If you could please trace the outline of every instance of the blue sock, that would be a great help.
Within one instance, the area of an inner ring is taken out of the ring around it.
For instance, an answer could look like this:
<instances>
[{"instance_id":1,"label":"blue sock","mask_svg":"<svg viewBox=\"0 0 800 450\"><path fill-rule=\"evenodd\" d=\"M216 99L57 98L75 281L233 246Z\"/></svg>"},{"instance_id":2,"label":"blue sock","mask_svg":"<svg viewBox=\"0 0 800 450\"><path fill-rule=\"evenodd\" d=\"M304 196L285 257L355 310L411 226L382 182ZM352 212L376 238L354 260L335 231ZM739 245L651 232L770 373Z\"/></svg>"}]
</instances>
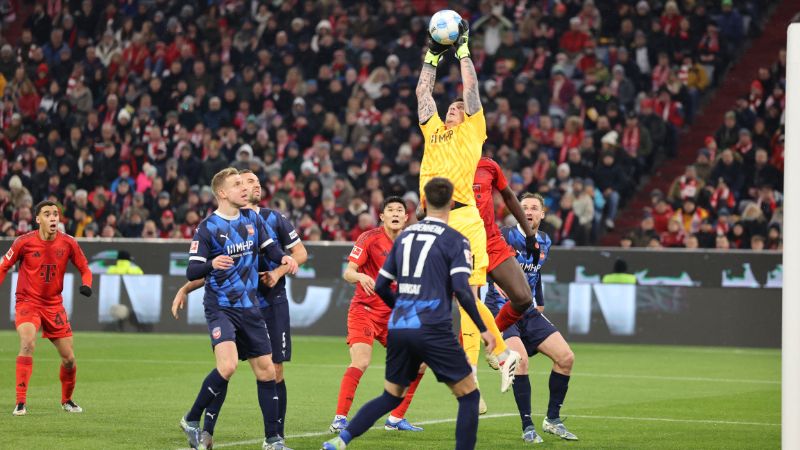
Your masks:
<instances>
[{"instance_id":1,"label":"blue sock","mask_svg":"<svg viewBox=\"0 0 800 450\"><path fill-rule=\"evenodd\" d=\"M402 397L395 397L384 390L381 396L375 398L362 406L348 425L345 430L340 433L340 438L347 444L353 439L365 433L379 418L388 413L398 406L399 406L403 399Z\"/></svg>"},{"instance_id":2,"label":"blue sock","mask_svg":"<svg viewBox=\"0 0 800 450\"><path fill-rule=\"evenodd\" d=\"M548 405L547 418L551 419L560 418L560 409L564 401L568 388L570 376L557 373L555 371L551 371L549 382L550 397Z\"/></svg>"},{"instance_id":3,"label":"blue sock","mask_svg":"<svg viewBox=\"0 0 800 450\"><path fill-rule=\"evenodd\" d=\"M215 367L204 380L200 390L193 405L185 417L188 422L199 421L204 411L215 398L222 393L223 387L226 389L228 381L223 378Z\"/></svg>"},{"instance_id":4,"label":"blue sock","mask_svg":"<svg viewBox=\"0 0 800 450\"><path fill-rule=\"evenodd\" d=\"M279 406L279 416L278 433L280 436L284 436L285 422L287 402L287 391L286 387L285 380L276 383L276 389L278 398Z\"/></svg>"},{"instance_id":5,"label":"blue sock","mask_svg":"<svg viewBox=\"0 0 800 450\"><path fill-rule=\"evenodd\" d=\"M223 380L224 382L220 385L220 389L211 401L206 407L205 410L203 425L203 430L207 432L211 435L213 435L215 426L218 416L226 397L228 384L228 380Z\"/></svg>"},{"instance_id":6,"label":"blue sock","mask_svg":"<svg viewBox=\"0 0 800 450\"><path fill-rule=\"evenodd\" d=\"M531 418L531 390L529 377L526 373L525 375L516 375L513 384L513 390L515 399L522 422L522 428L524 432L526 427L534 425Z\"/></svg>"},{"instance_id":7,"label":"blue sock","mask_svg":"<svg viewBox=\"0 0 800 450\"><path fill-rule=\"evenodd\" d=\"M457 399L459 403L456 426L456 450L472 450L476 447L479 413L479 407L480 393L477 388L472 392Z\"/></svg>"},{"instance_id":8,"label":"blue sock","mask_svg":"<svg viewBox=\"0 0 800 450\"><path fill-rule=\"evenodd\" d=\"M257 381L257 388L258 400L264 423L265 438L272 438L278 436L278 398L276 392L276 384L274 380L269 381Z\"/></svg>"}]
</instances>

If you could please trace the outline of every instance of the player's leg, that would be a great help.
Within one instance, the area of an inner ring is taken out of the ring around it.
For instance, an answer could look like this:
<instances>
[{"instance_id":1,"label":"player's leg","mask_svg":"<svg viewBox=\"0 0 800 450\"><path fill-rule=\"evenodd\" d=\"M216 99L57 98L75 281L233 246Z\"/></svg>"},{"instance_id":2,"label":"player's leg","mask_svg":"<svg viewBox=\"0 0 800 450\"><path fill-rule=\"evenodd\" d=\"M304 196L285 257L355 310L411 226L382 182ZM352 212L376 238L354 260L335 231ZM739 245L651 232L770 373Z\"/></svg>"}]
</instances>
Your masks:
<instances>
[{"instance_id":1,"label":"player's leg","mask_svg":"<svg viewBox=\"0 0 800 450\"><path fill-rule=\"evenodd\" d=\"M384 426L385 430L390 431L394 430L403 431L414 431L416 432L423 431L422 427L412 425L409 421L405 419L405 415L410 405L416 391L426 370L427 366L423 363L421 364L416 378L411 383L400 405L391 412Z\"/></svg>"},{"instance_id":2,"label":"player's leg","mask_svg":"<svg viewBox=\"0 0 800 450\"><path fill-rule=\"evenodd\" d=\"M272 358L272 348L269 333L260 311L254 308L243 311L241 315L241 325L237 330L237 347L240 358L248 360L256 379L257 394L258 402L262 415L265 438L261 448L271 450L284 449L284 439L278 434L279 416L279 405L275 377L275 370Z\"/></svg>"},{"instance_id":3,"label":"player's leg","mask_svg":"<svg viewBox=\"0 0 800 450\"><path fill-rule=\"evenodd\" d=\"M513 386L513 391L516 403L520 416L523 433L522 438L525 442L534 443L538 443L542 442L542 438L537 434L531 416L531 389L528 370L529 363L528 356L528 351L519 336L519 329L516 324L506 331L507 343L510 348L518 352L522 357L516 370L516 374Z\"/></svg>"},{"instance_id":4,"label":"player's leg","mask_svg":"<svg viewBox=\"0 0 800 450\"><path fill-rule=\"evenodd\" d=\"M537 350L550 358L553 362L553 367L550 375L549 384L550 395L547 414L543 424L544 431L557 435L565 440L578 440L575 435L567 430L560 418L560 410L566 396L572 368L574 361L574 354L560 332L555 331L540 343ZM549 322L544 316L540 316L543 321Z\"/></svg>"},{"instance_id":5,"label":"player's leg","mask_svg":"<svg viewBox=\"0 0 800 450\"><path fill-rule=\"evenodd\" d=\"M213 434L214 427L227 393L228 382L235 372L238 365L239 355L236 343L236 326L234 322L236 318L234 312L223 310L213 310L206 308L206 315L216 364L204 380L193 404L185 416L181 418L180 425L187 437L190 447L197 447L204 444L204 438L210 438ZM205 415L202 431L199 423L205 412L211 413Z\"/></svg>"},{"instance_id":6,"label":"player's leg","mask_svg":"<svg viewBox=\"0 0 800 450\"><path fill-rule=\"evenodd\" d=\"M387 348L384 393L364 404L344 430L342 430L337 437L323 444L323 450L342 450L355 438L367 431L379 418L400 405L411 381L416 378L422 360L417 354L422 341L417 329L405 332L402 331L388 336Z\"/></svg>"},{"instance_id":7,"label":"player's leg","mask_svg":"<svg viewBox=\"0 0 800 450\"><path fill-rule=\"evenodd\" d=\"M458 408L455 435L456 437L456 450L471 450L475 448L477 440L477 434L479 418L479 405L480 393L473 377L469 375L456 382L447 382L448 386L456 397L458 402Z\"/></svg>"},{"instance_id":8,"label":"player's leg","mask_svg":"<svg viewBox=\"0 0 800 450\"><path fill-rule=\"evenodd\" d=\"M60 367L59 376L62 386L62 393L61 402L62 406L65 411L78 413L82 412L82 408L73 402L72 397L76 382L76 376L77 368L74 354L73 341L72 336L60 338L52 338L51 340L58 352L62 362Z\"/></svg>"},{"instance_id":9,"label":"player's leg","mask_svg":"<svg viewBox=\"0 0 800 450\"><path fill-rule=\"evenodd\" d=\"M20 316L20 308L18 307L16 311L16 328L20 341L20 346L18 355L16 359L16 405L12 415L27 415L26 398L33 367L33 356L35 348L37 327L35 322L27 321L29 318ZM22 323L21 320L27 320Z\"/></svg>"},{"instance_id":10,"label":"player's leg","mask_svg":"<svg viewBox=\"0 0 800 450\"><path fill-rule=\"evenodd\" d=\"M474 449L477 438L480 393L463 350L459 345L452 333L446 330L432 330L424 333L423 360L434 374L439 382L446 383L458 400L458 411L456 427L456 449Z\"/></svg>"},{"instance_id":11,"label":"player's leg","mask_svg":"<svg viewBox=\"0 0 800 450\"><path fill-rule=\"evenodd\" d=\"M385 380L384 390L382 394L364 404L357 412L353 418L347 425L345 429L340 431L339 436L323 444L322 450L342 450L354 439L363 434L379 420L383 416L401 404L409 386L404 386Z\"/></svg>"},{"instance_id":12,"label":"player's leg","mask_svg":"<svg viewBox=\"0 0 800 450\"><path fill-rule=\"evenodd\" d=\"M516 260L510 254L506 258L490 271L490 275L496 284L508 295L509 301L504 304L499 313L495 321L499 329L503 331L522 318L522 316L532 303L532 291L527 279ZM503 242L506 247L509 246Z\"/></svg>"},{"instance_id":13,"label":"player's leg","mask_svg":"<svg viewBox=\"0 0 800 450\"><path fill-rule=\"evenodd\" d=\"M346 418L352 405L357 387L364 372L370 364L372 353L372 347L375 337L373 322L364 306L359 304L351 304L348 314L348 329L346 343L348 344L351 362L343 375L339 391L335 416L329 428L330 432L338 432L345 428L347 424Z\"/></svg>"},{"instance_id":14,"label":"player's leg","mask_svg":"<svg viewBox=\"0 0 800 450\"><path fill-rule=\"evenodd\" d=\"M281 302L262 309L262 315L266 323L269 334L271 346L273 350L272 354L275 371L276 390L278 398L279 408L279 421L278 432L280 436L285 436L285 421L287 405L287 390L284 378L284 370L283 363L291 359L291 338L289 320L289 309L288 302Z\"/></svg>"},{"instance_id":15,"label":"player's leg","mask_svg":"<svg viewBox=\"0 0 800 450\"><path fill-rule=\"evenodd\" d=\"M480 349L481 341L480 334L476 326L463 309L459 305L461 338L461 343L470 365L475 383L478 385L478 365L480 354ZM488 407L482 396L479 400L479 408L480 414L484 414L488 411Z\"/></svg>"},{"instance_id":16,"label":"player's leg","mask_svg":"<svg viewBox=\"0 0 800 450\"><path fill-rule=\"evenodd\" d=\"M77 370L74 354L72 332L66 311L62 304L55 307L42 309L41 322L42 334L43 338L50 339L58 351L61 361L59 376L62 386L62 393L61 404L63 409L68 412L80 413L83 409L73 402L72 397L75 387Z\"/></svg>"},{"instance_id":17,"label":"player's leg","mask_svg":"<svg viewBox=\"0 0 800 450\"><path fill-rule=\"evenodd\" d=\"M500 370L501 380L501 392L506 392L513 385L515 371L521 357L521 355L515 351L508 349L502 334L499 330L495 322L494 317L488 307L481 301L479 300L475 303L483 321L490 332L495 335L495 339L498 343L492 353L487 352L486 357L487 361L492 368Z\"/></svg>"},{"instance_id":18,"label":"player's leg","mask_svg":"<svg viewBox=\"0 0 800 450\"><path fill-rule=\"evenodd\" d=\"M488 330L495 337L496 347L492 353L502 364L510 355L500 332L497 327L494 317L489 309L482 302L478 301L478 289L486 284L486 277L489 264L489 259L487 251L487 239L484 224L476 207L462 207L451 212L451 217L448 223L455 229L462 233L469 241L473 260L473 270L469 279L469 283L475 297L479 313ZM511 363L509 367L516 365L517 358L511 358ZM477 328L473 324L467 331L475 330L477 335ZM511 372L513 382L513 368ZM509 380L507 388L511 385Z\"/></svg>"},{"instance_id":19,"label":"player's leg","mask_svg":"<svg viewBox=\"0 0 800 450\"><path fill-rule=\"evenodd\" d=\"M344 429L347 425L347 416L353 403L355 394L361 378L371 362L372 350L372 345L362 341L357 341L347 338L351 342L349 351L351 360L350 364L343 375L338 396L335 416L329 428L330 432L338 432ZM366 340L363 336L361 339Z\"/></svg>"},{"instance_id":20,"label":"player's leg","mask_svg":"<svg viewBox=\"0 0 800 450\"><path fill-rule=\"evenodd\" d=\"M279 408L275 378L275 369L272 360L271 354L248 359L256 377L258 402L261 410L264 424L265 445L269 445L282 444L282 438L278 433Z\"/></svg>"}]
</instances>

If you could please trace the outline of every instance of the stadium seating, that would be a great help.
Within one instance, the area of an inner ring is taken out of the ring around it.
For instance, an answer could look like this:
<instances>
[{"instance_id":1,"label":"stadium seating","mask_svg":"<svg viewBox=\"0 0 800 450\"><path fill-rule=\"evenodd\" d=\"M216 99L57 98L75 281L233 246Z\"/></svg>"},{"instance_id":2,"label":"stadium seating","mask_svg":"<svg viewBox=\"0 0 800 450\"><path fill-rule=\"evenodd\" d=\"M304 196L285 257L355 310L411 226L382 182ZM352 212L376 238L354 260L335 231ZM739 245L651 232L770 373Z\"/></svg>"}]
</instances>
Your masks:
<instances>
[{"instance_id":1,"label":"stadium seating","mask_svg":"<svg viewBox=\"0 0 800 450\"><path fill-rule=\"evenodd\" d=\"M78 237L189 238L198 222L214 209L209 176L227 165L254 170L266 187L263 203L289 216L306 240L348 240L375 224L383 195L402 195L412 213L416 207L422 142L416 119L414 87L426 38L426 17L440 7L436 2L311 2L139 2L119 6L119 2L42 2L20 5L15 26L6 31L0 55L0 90L3 94L0 176L0 232L11 237L32 229L31 205L48 197L64 202L64 230ZM558 245L588 245L619 226L617 213L631 201L655 170L685 147L683 131L692 126L708 93L725 82L722 77L738 49L760 30L772 0L692 2L602 2L584 1L466 2L458 11L472 22L472 54L480 79L489 137L484 150L502 165L515 192L534 191L544 194L549 212L544 227ZM748 249L752 235L774 233L766 224L780 208L779 184L769 194L761 178L777 176L769 169L752 171L758 148L767 141L769 159L780 155L774 106L775 87L781 84L780 66L760 79L761 95L750 91L735 115L735 129L713 136L719 151L709 148L710 165L729 143L745 156L728 213L737 216L754 203L766 214L759 224L730 239ZM461 90L459 72L452 57L440 66L435 96L440 112ZM717 191L720 167L714 166L708 176L715 189L698 200L715 221L726 201ZM741 126L752 130L754 147L746 152L738 138ZM497 221L509 215L498 202ZM765 120L762 130L750 110Z\"/></svg>"}]
</instances>

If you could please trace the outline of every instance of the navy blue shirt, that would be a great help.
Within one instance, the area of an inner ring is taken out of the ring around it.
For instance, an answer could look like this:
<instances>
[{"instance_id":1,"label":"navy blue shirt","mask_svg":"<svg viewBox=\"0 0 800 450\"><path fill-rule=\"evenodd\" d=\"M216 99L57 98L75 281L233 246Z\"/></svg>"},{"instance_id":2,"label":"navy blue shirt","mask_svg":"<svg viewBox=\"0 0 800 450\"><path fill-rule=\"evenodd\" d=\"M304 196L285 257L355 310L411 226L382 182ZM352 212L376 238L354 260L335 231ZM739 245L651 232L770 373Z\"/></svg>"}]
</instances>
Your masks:
<instances>
[{"instance_id":1,"label":"navy blue shirt","mask_svg":"<svg viewBox=\"0 0 800 450\"><path fill-rule=\"evenodd\" d=\"M405 229L397 238L379 274L384 277L397 282L397 298L389 320L388 329L418 329L424 327L438 327L452 328L452 298L454 293L451 277L459 272L468 275L472 272L472 257L468 240L444 222L434 218L429 217L424 220Z\"/></svg>"},{"instance_id":2,"label":"navy blue shirt","mask_svg":"<svg viewBox=\"0 0 800 450\"><path fill-rule=\"evenodd\" d=\"M276 211L266 208L260 208L258 214L266 221L267 227L267 232L272 240L278 243L282 249L288 250L301 243L301 241L294 227L283 215ZM285 277L281 277L275 286L271 288L262 283L259 283L258 293L259 307L264 308L273 305L287 302L285 284ZM271 271L277 268L280 264L269 260L266 255L262 254L259 257L259 271Z\"/></svg>"},{"instance_id":3,"label":"navy blue shirt","mask_svg":"<svg viewBox=\"0 0 800 450\"><path fill-rule=\"evenodd\" d=\"M249 209L240 209L236 217L225 217L216 211L200 223L190 246L188 277L193 265L199 264L208 265L208 270L205 276L204 305L243 308L251 308L258 304L257 289L259 281L258 266L258 253L263 250L270 252L271 258L279 260L283 254L268 233L266 221L254 211ZM210 269L210 262L219 255L229 255L234 261L233 267L225 270Z\"/></svg>"},{"instance_id":4,"label":"navy blue shirt","mask_svg":"<svg viewBox=\"0 0 800 450\"><path fill-rule=\"evenodd\" d=\"M552 245L552 241L548 235L541 231L537 232L537 239L540 249L540 256L537 264L533 264L533 258L528 256L525 243L525 234L518 225L514 227L502 227L501 232L507 243L513 247L516 251L516 259L524 273L534 295L533 302L533 307L544 305L543 298L537 298L537 293L541 294L541 268L549 256L549 252ZM494 311L498 311L508 300L500 295L495 287L494 282L490 280L485 300L487 307Z\"/></svg>"}]
</instances>

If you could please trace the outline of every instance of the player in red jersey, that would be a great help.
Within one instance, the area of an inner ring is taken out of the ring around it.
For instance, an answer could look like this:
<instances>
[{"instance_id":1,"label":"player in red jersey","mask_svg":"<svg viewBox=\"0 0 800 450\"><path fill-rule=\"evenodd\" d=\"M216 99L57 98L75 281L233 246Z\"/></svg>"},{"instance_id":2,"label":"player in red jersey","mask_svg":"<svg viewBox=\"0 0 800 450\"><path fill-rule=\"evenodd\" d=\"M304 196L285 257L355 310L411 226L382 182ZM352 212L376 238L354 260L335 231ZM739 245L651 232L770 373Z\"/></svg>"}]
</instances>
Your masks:
<instances>
[{"instance_id":1,"label":"player in red jersey","mask_svg":"<svg viewBox=\"0 0 800 450\"><path fill-rule=\"evenodd\" d=\"M42 337L50 339L57 349L62 360L59 377L62 384L62 408L68 412L82 412L82 408L75 404L72 399L76 378L76 369L73 345L72 332L62 298L63 282L68 260L80 270L82 283L80 293L88 298L91 294L92 275L86 258L74 238L57 230L60 213L57 203L44 201L35 206L36 222L39 226L38 230L30 232L17 238L2 259L0 266L0 285L8 272L19 261L19 274L16 290L15 325L20 339L20 351L16 361L16 406L12 414L18 416L27 414L26 397L33 362L32 358L38 329L42 328Z\"/></svg>"},{"instance_id":2,"label":"player in red jersey","mask_svg":"<svg viewBox=\"0 0 800 450\"><path fill-rule=\"evenodd\" d=\"M374 292L375 282L395 239L402 231L407 220L407 215L404 201L398 197L389 197L384 200L380 217L383 225L360 234L348 258L348 266L343 275L344 280L357 286L348 314L348 330L346 342L350 348L351 362L342 379L335 416L329 430L338 433L346 427L348 414L360 379L370 363L374 340L386 347L388 321L392 311L380 297ZM422 428L411 425L404 417L424 371L423 366L417 379L412 383L403 401L391 414L385 424L385 430L422 431Z\"/></svg>"},{"instance_id":3,"label":"player in red jersey","mask_svg":"<svg viewBox=\"0 0 800 450\"><path fill-rule=\"evenodd\" d=\"M492 158L482 157L479 162L473 185L476 202L485 226L487 237L487 252L489 256L488 272L491 278L512 301L505 303L495 320L498 327L502 332L521 318L525 311L514 310L512 304L531 306L532 302L532 292L525 275L516 261L516 252L504 239L495 221L493 190L499 191L508 209L517 220L526 236L526 250L531 254L535 254L534 261L538 261L540 254L535 232L531 227L516 196L510 187L499 165Z\"/></svg>"}]
</instances>

